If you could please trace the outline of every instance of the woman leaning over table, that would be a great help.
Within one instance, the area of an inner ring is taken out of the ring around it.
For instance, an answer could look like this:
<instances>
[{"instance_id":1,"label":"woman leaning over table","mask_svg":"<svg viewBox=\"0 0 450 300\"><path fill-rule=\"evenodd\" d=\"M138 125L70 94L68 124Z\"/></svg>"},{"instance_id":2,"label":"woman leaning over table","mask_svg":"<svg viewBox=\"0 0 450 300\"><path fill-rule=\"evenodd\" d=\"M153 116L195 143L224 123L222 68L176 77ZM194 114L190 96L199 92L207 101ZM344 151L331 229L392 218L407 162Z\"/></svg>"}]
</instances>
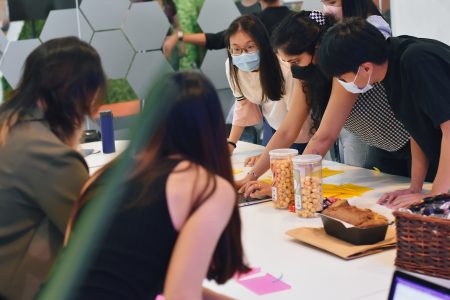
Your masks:
<instances>
[{"instance_id":1,"label":"woman leaning over table","mask_svg":"<svg viewBox=\"0 0 450 300\"><path fill-rule=\"evenodd\" d=\"M77 150L85 116L94 114L99 104L99 100L105 88L106 81L99 56L91 46L76 37L51 40L39 46L27 58L21 80L11 99L0 106L0 292L10 299L32 299L48 272L63 242L63 236L72 206L88 176L88 168L82 156Z\"/></svg>"},{"instance_id":2,"label":"woman leaning over table","mask_svg":"<svg viewBox=\"0 0 450 300\"><path fill-rule=\"evenodd\" d=\"M279 127L290 107L291 86L292 78L289 66L279 60L271 47L267 31L259 19L254 16L247 15L238 18L232 22L226 33L226 40L228 51L228 58L225 64L226 72L230 87L236 100L231 131L228 139L230 153L234 150L236 144L246 126L252 126L260 123L263 116L265 120L264 125L268 127L265 131L273 134ZM305 130L296 135L292 147L302 152L309 138L309 131ZM271 135L262 137L264 146L270 140Z\"/></svg>"}]
</instances>

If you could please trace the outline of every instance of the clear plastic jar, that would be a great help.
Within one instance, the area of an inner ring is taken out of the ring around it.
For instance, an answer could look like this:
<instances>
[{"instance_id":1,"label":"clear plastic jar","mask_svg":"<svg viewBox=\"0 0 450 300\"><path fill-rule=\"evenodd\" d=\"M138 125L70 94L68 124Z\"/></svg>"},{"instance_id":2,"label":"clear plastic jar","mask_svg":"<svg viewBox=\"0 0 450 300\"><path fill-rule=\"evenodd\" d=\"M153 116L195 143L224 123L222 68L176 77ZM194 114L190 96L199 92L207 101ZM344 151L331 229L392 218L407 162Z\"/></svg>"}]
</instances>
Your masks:
<instances>
[{"instance_id":1,"label":"clear plastic jar","mask_svg":"<svg viewBox=\"0 0 450 300\"><path fill-rule=\"evenodd\" d=\"M274 207L283 209L288 208L289 205L294 203L294 193L293 170L292 158L298 154L298 151L294 149L277 149L269 152L270 158L270 162L273 180L272 181L272 198Z\"/></svg>"},{"instance_id":2,"label":"clear plastic jar","mask_svg":"<svg viewBox=\"0 0 450 300\"><path fill-rule=\"evenodd\" d=\"M322 194L322 157L319 155L300 155L293 158L295 197L295 206L298 216L308 218L316 216L316 212L322 210L323 201Z\"/></svg>"}]
</instances>

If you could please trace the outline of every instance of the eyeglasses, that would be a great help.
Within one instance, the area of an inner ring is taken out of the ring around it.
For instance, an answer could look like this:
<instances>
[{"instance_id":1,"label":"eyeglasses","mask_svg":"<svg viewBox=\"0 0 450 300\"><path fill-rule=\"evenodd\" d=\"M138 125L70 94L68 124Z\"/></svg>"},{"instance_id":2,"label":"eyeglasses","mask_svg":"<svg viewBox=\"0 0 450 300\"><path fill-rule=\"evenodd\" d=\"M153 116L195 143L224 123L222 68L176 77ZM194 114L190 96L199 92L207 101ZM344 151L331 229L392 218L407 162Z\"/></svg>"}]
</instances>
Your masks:
<instances>
[{"instance_id":1,"label":"eyeglasses","mask_svg":"<svg viewBox=\"0 0 450 300\"><path fill-rule=\"evenodd\" d=\"M231 46L228 50L232 56L238 56L244 53L253 53L257 51L258 49L259 48L255 45L257 44L249 44L249 45L244 48L244 49L236 47Z\"/></svg>"}]
</instances>

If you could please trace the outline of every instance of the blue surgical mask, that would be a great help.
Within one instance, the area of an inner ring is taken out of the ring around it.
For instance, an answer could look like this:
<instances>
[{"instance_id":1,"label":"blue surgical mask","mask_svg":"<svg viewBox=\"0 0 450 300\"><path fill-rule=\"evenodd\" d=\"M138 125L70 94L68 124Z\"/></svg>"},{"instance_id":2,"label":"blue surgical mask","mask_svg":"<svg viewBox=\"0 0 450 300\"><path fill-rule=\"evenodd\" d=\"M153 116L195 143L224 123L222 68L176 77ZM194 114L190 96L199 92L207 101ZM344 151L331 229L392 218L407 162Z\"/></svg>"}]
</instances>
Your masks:
<instances>
[{"instance_id":1,"label":"blue surgical mask","mask_svg":"<svg viewBox=\"0 0 450 300\"><path fill-rule=\"evenodd\" d=\"M364 93L368 91L374 87L370 84L371 76L371 74L365 87L361 88L358 87L355 83L356 80L358 76L360 70L360 66L353 81L354 82L345 82L339 79L338 80L339 83L349 92L355 94Z\"/></svg>"},{"instance_id":2,"label":"blue surgical mask","mask_svg":"<svg viewBox=\"0 0 450 300\"><path fill-rule=\"evenodd\" d=\"M247 53L243 53L240 55L236 56L232 56L232 60L233 64L234 65L241 70L245 72L251 72L256 70L259 68L260 60L259 51L255 51L257 52Z\"/></svg>"}]
</instances>

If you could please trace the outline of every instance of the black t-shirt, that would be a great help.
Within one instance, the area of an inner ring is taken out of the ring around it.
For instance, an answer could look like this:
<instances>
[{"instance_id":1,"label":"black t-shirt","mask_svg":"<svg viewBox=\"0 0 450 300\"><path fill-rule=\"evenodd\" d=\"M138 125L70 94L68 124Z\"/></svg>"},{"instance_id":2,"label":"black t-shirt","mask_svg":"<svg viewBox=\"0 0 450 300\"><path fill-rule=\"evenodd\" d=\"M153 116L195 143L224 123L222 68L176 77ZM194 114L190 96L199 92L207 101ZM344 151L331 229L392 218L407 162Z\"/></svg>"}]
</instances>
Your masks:
<instances>
[{"instance_id":1,"label":"black t-shirt","mask_svg":"<svg viewBox=\"0 0 450 300\"><path fill-rule=\"evenodd\" d=\"M402 123L424 152L430 163L430 172L435 176L439 162L442 134L440 125L450 119L450 46L435 40L417 38L408 36L388 38L389 49L388 60L388 70L384 82L388 97L393 110L397 117Z\"/></svg>"},{"instance_id":2,"label":"black t-shirt","mask_svg":"<svg viewBox=\"0 0 450 300\"><path fill-rule=\"evenodd\" d=\"M252 14L261 12L261 6L259 2L257 2L254 4L250 6L245 6L240 2L236 2L236 5L238 9L242 15L248 14Z\"/></svg>"},{"instance_id":3,"label":"black t-shirt","mask_svg":"<svg viewBox=\"0 0 450 300\"><path fill-rule=\"evenodd\" d=\"M258 14L255 14L262 22L265 26L267 30L270 38L275 28L278 26L285 17L293 13L290 9L284 6L278 7L268 7ZM209 50L214 50L226 48L225 37L226 30L220 32L212 34L213 33L205 33L206 41L205 48Z\"/></svg>"},{"instance_id":4,"label":"black t-shirt","mask_svg":"<svg viewBox=\"0 0 450 300\"><path fill-rule=\"evenodd\" d=\"M269 7L265 9L260 13L257 15L265 26L268 32L269 36L270 37L271 37L272 33L281 22L284 18L295 12L284 6L280 6L278 7Z\"/></svg>"}]
</instances>

